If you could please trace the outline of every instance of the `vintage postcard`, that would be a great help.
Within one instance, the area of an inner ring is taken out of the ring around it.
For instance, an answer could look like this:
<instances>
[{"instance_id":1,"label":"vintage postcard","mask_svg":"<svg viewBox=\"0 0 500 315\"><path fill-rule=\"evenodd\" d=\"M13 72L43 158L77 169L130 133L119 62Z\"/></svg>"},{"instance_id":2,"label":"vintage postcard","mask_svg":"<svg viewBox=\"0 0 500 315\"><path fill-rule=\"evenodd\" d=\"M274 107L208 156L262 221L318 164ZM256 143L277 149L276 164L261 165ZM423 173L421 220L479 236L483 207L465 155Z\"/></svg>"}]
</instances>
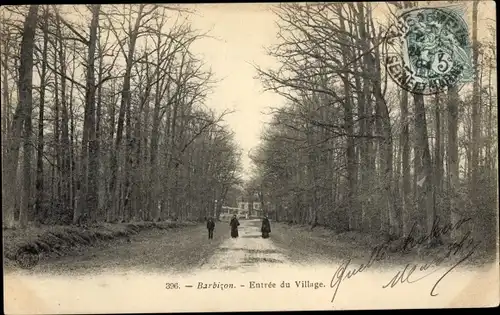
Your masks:
<instances>
[{"instance_id":1,"label":"vintage postcard","mask_svg":"<svg viewBox=\"0 0 500 315\"><path fill-rule=\"evenodd\" d=\"M499 306L499 252L496 5L491 1L395 1L387 2L344 2L179 4L5 5L0 8L1 43L2 220L5 314L73 314L395 309L486 307Z\"/></svg>"}]
</instances>

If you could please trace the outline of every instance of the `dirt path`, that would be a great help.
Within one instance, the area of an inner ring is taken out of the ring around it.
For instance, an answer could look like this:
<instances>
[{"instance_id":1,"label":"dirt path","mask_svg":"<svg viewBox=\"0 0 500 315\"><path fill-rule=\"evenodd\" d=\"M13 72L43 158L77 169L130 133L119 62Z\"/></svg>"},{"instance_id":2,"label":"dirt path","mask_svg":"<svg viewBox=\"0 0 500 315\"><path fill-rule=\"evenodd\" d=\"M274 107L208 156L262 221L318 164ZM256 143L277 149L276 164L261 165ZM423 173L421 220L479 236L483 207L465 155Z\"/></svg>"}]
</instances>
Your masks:
<instances>
[{"instance_id":1,"label":"dirt path","mask_svg":"<svg viewBox=\"0 0 500 315\"><path fill-rule=\"evenodd\" d=\"M222 243L211 258L206 263L202 268L210 269L249 271L254 270L263 265L274 264L290 263L286 254L287 250L277 248L271 239L262 239L260 231L261 220L240 220L239 235L238 239L229 238Z\"/></svg>"}]
</instances>

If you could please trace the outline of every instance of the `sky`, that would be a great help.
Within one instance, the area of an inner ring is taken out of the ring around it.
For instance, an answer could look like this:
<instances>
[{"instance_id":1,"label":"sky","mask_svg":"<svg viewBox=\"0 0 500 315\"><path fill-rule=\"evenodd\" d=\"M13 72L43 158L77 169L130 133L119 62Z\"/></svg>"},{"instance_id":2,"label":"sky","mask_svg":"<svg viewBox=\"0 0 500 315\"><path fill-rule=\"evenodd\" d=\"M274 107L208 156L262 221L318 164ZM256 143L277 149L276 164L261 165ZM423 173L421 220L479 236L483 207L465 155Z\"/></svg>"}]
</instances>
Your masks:
<instances>
[{"instance_id":1,"label":"sky","mask_svg":"<svg viewBox=\"0 0 500 315\"><path fill-rule=\"evenodd\" d=\"M227 108L235 111L224 119L235 133L235 139L242 150L242 163L245 179L250 176L252 164L247 154L259 144L260 134L269 118L269 107L281 106L284 100L279 96L271 92L264 92L260 81L254 77L257 73L253 64L266 68L276 66L274 59L266 55L265 48L276 43L276 35L277 31L274 14L269 11L269 5L261 4L227 4L200 4L195 6L196 12L190 19L194 28L206 31L210 29L211 38L204 38L193 44L192 48L194 52L203 56L206 63L211 66L216 78L223 79L216 86L207 101L206 105L220 112Z\"/></svg>"}]
</instances>

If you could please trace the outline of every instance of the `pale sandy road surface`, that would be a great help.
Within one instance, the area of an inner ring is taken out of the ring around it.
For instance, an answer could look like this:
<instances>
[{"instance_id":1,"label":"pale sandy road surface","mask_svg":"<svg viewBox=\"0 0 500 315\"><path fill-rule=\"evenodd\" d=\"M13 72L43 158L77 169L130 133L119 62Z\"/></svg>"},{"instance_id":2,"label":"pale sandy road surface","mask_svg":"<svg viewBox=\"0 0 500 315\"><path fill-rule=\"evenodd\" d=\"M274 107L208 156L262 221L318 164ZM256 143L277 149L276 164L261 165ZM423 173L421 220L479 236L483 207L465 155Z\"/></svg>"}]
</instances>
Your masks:
<instances>
[{"instance_id":1,"label":"pale sandy road surface","mask_svg":"<svg viewBox=\"0 0 500 315\"><path fill-rule=\"evenodd\" d=\"M248 271L254 271L263 265L285 264L289 265L291 262L288 256L289 249L277 248L272 239L273 238L263 239L260 232L261 220L241 220L239 228L239 238L229 238L220 245L202 268L207 269L233 270Z\"/></svg>"}]
</instances>

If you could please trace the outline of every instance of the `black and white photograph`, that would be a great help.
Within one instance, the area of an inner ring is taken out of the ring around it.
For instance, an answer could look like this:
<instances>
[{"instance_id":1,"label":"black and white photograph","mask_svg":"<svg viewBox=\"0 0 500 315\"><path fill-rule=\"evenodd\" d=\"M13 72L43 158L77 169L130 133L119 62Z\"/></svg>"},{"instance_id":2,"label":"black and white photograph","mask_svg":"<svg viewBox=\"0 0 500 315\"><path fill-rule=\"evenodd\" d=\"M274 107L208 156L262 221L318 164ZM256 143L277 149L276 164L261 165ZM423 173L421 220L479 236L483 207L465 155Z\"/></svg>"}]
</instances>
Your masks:
<instances>
[{"instance_id":1,"label":"black and white photograph","mask_svg":"<svg viewBox=\"0 0 500 315\"><path fill-rule=\"evenodd\" d=\"M76 314L409 309L498 307L500 300L496 6L493 1L450 1L210 3L5 4L0 7L1 155L4 314Z\"/></svg>"}]
</instances>

